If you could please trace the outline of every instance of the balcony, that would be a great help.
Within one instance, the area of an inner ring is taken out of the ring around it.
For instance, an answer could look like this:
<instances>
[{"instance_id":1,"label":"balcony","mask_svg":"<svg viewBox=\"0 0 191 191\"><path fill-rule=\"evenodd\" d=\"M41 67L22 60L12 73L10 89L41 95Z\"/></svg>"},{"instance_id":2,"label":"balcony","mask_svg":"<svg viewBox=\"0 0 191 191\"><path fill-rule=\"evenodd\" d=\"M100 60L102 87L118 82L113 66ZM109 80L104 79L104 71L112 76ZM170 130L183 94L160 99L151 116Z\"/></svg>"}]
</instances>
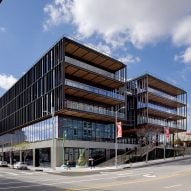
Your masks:
<instances>
[{"instance_id":1,"label":"balcony","mask_svg":"<svg viewBox=\"0 0 191 191\"><path fill-rule=\"evenodd\" d=\"M147 109L149 115L152 116L157 116L162 118L166 118L170 117L173 120L177 120L184 119L186 118L186 114L182 113L184 112L179 112L175 109L171 109L160 106L154 104L148 103L149 104L144 103L140 103L139 101L138 105L138 109L142 110Z\"/></svg>"},{"instance_id":2,"label":"balcony","mask_svg":"<svg viewBox=\"0 0 191 191\"><path fill-rule=\"evenodd\" d=\"M110 109L94 105L82 103L68 100L66 100L65 103L65 107L69 109L85 112L101 115L101 116L106 117L104 116L113 117L111 118L115 117L115 111L112 110L113 108L114 107L110 108ZM125 114L123 113L118 112L118 117L119 119L123 119L125 118Z\"/></svg>"},{"instance_id":3,"label":"balcony","mask_svg":"<svg viewBox=\"0 0 191 191\"><path fill-rule=\"evenodd\" d=\"M136 93L146 93L147 91L148 89L148 93L152 93L148 95L151 97L149 98L154 99L159 102L162 102L170 106L174 107L178 107L186 105L185 101L182 100L177 97L175 97L165 93L149 87L148 88L147 90L145 89L141 89ZM155 99L154 96L151 95L155 95Z\"/></svg>"},{"instance_id":4,"label":"balcony","mask_svg":"<svg viewBox=\"0 0 191 191\"><path fill-rule=\"evenodd\" d=\"M94 87L89 85L74 81L67 79L65 81L65 85L66 85L77 88L88 91L93 93L102 95L108 97L115 99L117 99L123 101L125 100L125 97L123 95L115 93L116 92L109 91L102 89Z\"/></svg>"},{"instance_id":5,"label":"balcony","mask_svg":"<svg viewBox=\"0 0 191 191\"><path fill-rule=\"evenodd\" d=\"M125 78L122 78L119 76L109 72L93 66L83 62L67 56L65 56L65 62L70 63L71 63L71 64L84 69L89 70L93 72L97 72L96 73L107 77L118 81L125 82Z\"/></svg>"},{"instance_id":6,"label":"balcony","mask_svg":"<svg viewBox=\"0 0 191 191\"><path fill-rule=\"evenodd\" d=\"M180 129L184 130L187 128L183 128L185 127L179 123L175 124L177 123L174 123L174 121L169 121L168 123L164 120L152 118L149 117L148 119L145 117L138 117L138 125L144 124L148 124L147 123L155 126L159 126L163 128L165 127L169 127L175 129Z\"/></svg>"}]
</instances>

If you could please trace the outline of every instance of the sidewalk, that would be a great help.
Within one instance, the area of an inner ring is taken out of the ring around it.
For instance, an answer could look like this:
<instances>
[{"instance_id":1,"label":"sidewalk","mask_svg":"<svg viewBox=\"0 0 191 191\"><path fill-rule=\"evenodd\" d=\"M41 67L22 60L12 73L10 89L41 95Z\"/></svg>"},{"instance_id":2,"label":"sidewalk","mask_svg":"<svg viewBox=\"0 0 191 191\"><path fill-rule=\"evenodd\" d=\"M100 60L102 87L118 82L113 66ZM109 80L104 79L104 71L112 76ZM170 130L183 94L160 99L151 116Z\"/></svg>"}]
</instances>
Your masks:
<instances>
[{"instance_id":1,"label":"sidewalk","mask_svg":"<svg viewBox=\"0 0 191 191\"><path fill-rule=\"evenodd\" d=\"M55 173L72 172L80 173L91 172L99 172L111 170L111 171L116 170L118 170L128 168L138 168L152 165L156 165L160 164L167 163L175 161L183 160L191 158L191 155L185 155L184 157L182 156L170 158L163 159L151 160L146 162L146 161L134 163L119 165L118 164L117 169L115 166L103 167L96 167L91 169L90 167L72 167L68 170L63 168L62 170L60 167L56 167L55 169L50 168L34 167L30 166L29 169L31 170L47 172L51 173Z\"/></svg>"}]
</instances>

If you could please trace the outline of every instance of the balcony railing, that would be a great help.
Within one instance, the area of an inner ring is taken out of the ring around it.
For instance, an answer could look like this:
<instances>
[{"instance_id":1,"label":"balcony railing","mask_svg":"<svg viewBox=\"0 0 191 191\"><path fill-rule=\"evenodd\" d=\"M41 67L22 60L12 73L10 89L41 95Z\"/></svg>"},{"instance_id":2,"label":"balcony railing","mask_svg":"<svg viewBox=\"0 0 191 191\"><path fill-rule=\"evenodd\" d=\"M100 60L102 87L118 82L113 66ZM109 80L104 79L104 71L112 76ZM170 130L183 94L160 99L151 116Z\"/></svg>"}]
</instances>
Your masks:
<instances>
[{"instance_id":1,"label":"balcony railing","mask_svg":"<svg viewBox=\"0 0 191 191\"><path fill-rule=\"evenodd\" d=\"M92 71L107 77L123 82L125 82L125 78L122 78L119 76L109 72L96 67L90 65L81 61L75 59L67 56L65 56L65 61L74 65L78 67L79 67Z\"/></svg>"},{"instance_id":2,"label":"balcony railing","mask_svg":"<svg viewBox=\"0 0 191 191\"><path fill-rule=\"evenodd\" d=\"M99 114L104 115L115 117L115 110L114 112L111 107L111 110L109 110L103 107L87 104L82 103L68 100L66 100L65 103L65 107L72 109L83 111ZM118 113L118 117L122 119L124 119L125 115L124 113L116 112Z\"/></svg>"},{"instance_id":3,"label":"balcony railing","mask_svg":"<svg viewBox=\"0 0 191 191\"><path fill-rule=\"evenodd\" d=\"M138 117L137 122L138 120L138 124L149 123L154 125L158 125L164 127L176 128L181 129L186 129L183 127L185 126L178 123L177 124L172 121L169 121L167 124L167 121L158 119L150 118L142 117Z\"/></svg>"},{"instance_id":4,"label":"balcony railing","mask_svg":"<svg viewBox=\"0 0 191 191\"><path fill-rule=\"evenodd\" d=\"M98 88L85 84L78 82L67 79L66 78L65 83L66 85L70 86L84 90L85 90L98 94L109 97L116 99L123 100L125 100L124 96L111 91L109 91Z\"/></svg>"},{"instance_id":5,"label":"balcony railing","mask_svg":"<svg viewBox=\"0 0 191 191\"><path fill-rule=\"evenodd\" d=\"M165 112L171 114L180 116L184 116L184 118L186 114L182 113L184 112L178 111L175 109L174 110L172 109L167 108L153 104L149 103L148 104L139 102L137 106L138 109L145 108L147 107L153 109L157 110L161 112Z\"/></svg>"},{"instance_id":6,"label":"balcony railing","mask_svg":"<svg viewBox=\"0 0 191 191\"><path fill-rule=\"evenodd\" d=\"M148 92L152 93L158 96L169 99L170 100L185 104L185 101L182 100L178 98L165 93L152 88L148 87ZM141 89L137 92L140 93L146 92L146 89Z\"/></svg>"}]
</instances>

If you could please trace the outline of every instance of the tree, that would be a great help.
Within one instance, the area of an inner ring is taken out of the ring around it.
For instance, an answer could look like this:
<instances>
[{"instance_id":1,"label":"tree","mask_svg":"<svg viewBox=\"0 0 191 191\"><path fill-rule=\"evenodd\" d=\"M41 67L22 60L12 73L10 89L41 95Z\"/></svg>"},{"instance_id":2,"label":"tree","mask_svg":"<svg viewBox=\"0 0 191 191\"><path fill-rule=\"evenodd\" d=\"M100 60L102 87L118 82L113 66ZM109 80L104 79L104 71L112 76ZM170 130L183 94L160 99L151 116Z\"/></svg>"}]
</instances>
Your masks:
<instances>
[{"instance_id":1,"label":"tree","mask_svg":"<svg viewBox=\"0 0 191 191\"><path fill-rule=\"evenodd\" d=\"M178 146L182 146L183 144L182 140L179 138L175 140L174 144Z\"/></svg>"},{"instance_id":2,"label":"tree","mask_svg":"<svg viewBox=\"0 0 191 191\"><path fill-rule=\"evenodd\" d=\"M85 150L83 149L79 149L80 154L79 157L78 162L77 160L77 165L80 166L85 166L86 162L85 155Z\"/></svg>"},{"instance_id":3,"label":"tree","mask_svg":"<svg viewBox=\"0 0 191 191\"><path fill-rule=\"evenodd\" d=\"M30 152L29 148L30 144L29 142L25 141L24 142L17 144L14 146L16 150L20 150L20 151L23 155L24 161L25 163L26 158Z\"/></svg>"}]
</instances>

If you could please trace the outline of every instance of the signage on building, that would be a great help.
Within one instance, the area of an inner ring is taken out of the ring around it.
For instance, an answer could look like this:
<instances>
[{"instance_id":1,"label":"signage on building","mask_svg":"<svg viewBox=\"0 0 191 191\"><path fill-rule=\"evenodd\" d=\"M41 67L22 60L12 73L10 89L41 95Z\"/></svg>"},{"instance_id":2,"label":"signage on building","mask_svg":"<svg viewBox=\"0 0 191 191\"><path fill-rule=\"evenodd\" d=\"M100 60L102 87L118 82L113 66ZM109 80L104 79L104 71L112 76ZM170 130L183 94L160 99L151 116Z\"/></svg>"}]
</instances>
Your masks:
<instances>
[{"instance_id":1,"label":"signage on building","mask_svg":"<svg viewBox=\"0 0 191 191\"><path fill-rule=\"evenodd\" d=\"M170 132L169 128L165 127L164 129L164 133L167 139L170 137Z\"/></svg>"},{"instance_id":2,"label":"signage on building","mask_svg":"<svg viewBox=\"0 0 191 191\"><path fill-rule=\"evenodd\" d=\"M120 138L122 137L122 122L116 122L117 130L117 137Z\"/></svg>"}]
</instances>

